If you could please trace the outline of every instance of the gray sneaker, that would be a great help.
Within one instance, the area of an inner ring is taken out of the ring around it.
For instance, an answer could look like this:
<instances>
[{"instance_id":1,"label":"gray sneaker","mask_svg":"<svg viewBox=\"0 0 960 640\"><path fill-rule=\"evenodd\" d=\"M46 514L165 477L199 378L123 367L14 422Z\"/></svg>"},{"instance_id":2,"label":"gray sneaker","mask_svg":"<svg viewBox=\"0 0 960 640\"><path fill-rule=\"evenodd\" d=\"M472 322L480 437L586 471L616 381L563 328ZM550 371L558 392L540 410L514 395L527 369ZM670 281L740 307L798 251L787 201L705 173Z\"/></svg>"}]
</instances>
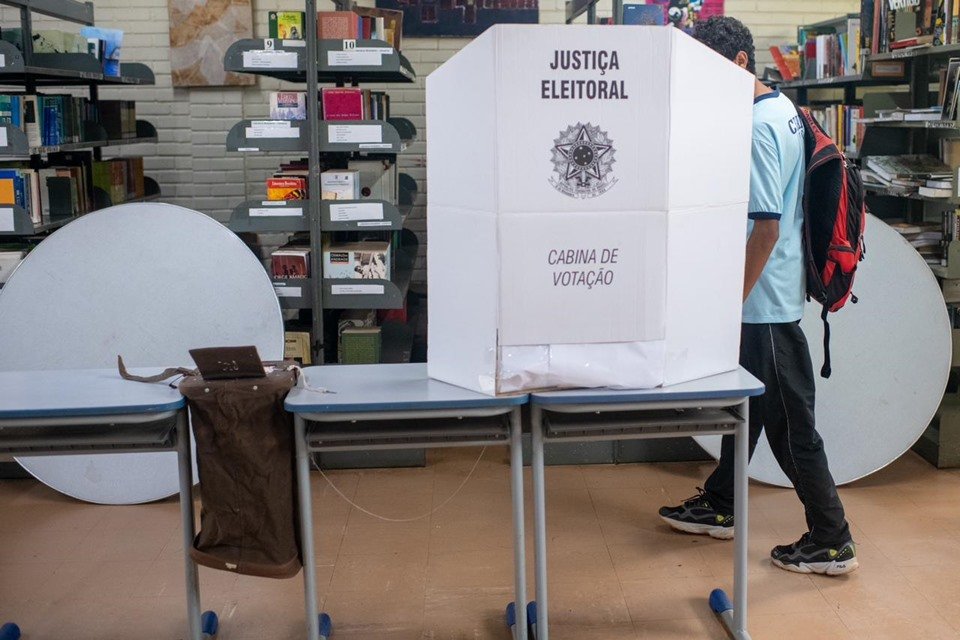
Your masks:
<instances>
[{"instance_id":1,"label":"gray sneaker","mask_svg":"<svg viewBox=\"0 0 960 640\"><path fill-rule=\"evenodd\" d=\"M797 542L787 545L775 546L771 552L771 558L773 565L791 572L807 574L813 573L831 576L847 574L857 569L859 565L856 555L856 544L851 540L835 547L824 547L812 542L809 537L809 533L805 533Z\"/></svg>"},{"instance_id":2,"label":"gray sneaker","mask_svg":"<svg viewBox=\"0 0 960 640\"><path fill-rule=\"evenodd\" d=\"M691 534L708 535L713 538L726 540L734 538L734 516L721 514L714 510L707 499L704 490L698 487L698 494L686 500L680 505L672 507L660 507L659 514L662 520L675 530Z\"/></svg>"}]
</instances>

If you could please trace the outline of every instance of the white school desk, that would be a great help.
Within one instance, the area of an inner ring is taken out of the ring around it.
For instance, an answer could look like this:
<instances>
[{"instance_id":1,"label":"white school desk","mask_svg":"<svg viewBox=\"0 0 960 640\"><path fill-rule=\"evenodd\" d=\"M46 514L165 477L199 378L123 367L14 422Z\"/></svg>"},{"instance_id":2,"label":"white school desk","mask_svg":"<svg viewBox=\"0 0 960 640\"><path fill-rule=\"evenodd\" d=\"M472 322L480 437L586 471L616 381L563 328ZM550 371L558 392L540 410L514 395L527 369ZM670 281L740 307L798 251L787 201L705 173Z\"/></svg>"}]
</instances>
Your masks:
<instances>
[{"instance_id":1,"label":"white school desk","mask_svg":"<svg viewBox=\"0 0 960 640\"><path fill-rule=\"evenodd\" d=\"M22 455L66 455L80 453L112 453L158 451L177 451L178 458L189 634L190 640L198 640L215 636L218 624L216 613L210 612L200 613L197 567L188 553L193 543L195 531L192 496L192 468L190 440L184 400L178 390L165 384L149 384L123 380L115 369L103 370L23 371L0 372L0 453ZM16 640L21 633L14 623L0 627L0 639ZM139 375L149 375L158 371L136 370Z\"/></svg>"},{"instance_id":2,"label":"white school desk","mask_svg":"<svg viewBox=\"0 0 960 640\"><path fill-rule=\"evenodd\" d=\"M428 378L426 365L421 364L308 367L303 370L307 387L327 389L334 393L321 393L297 387L286 397L285 408L295 414L295 435L308 635L309 640L318 640L325 617L318 614L314 557L309 455L313 452L330 451L508 445L511 451L511 486L513 509L516 603L525 602L524 523L522 485L521 408L527 401L528 396L490 397ZM527 628L524 607L508 612L508 621L517 640L526 640Z\"/></svg>"},{"instance_id":3,"label":"white school desk","mask_svg":"<svg viewBox=\"0 0 960 640\"><path fill-rule=\"evenodd\" d=\"M736 371L676 385L646 390L617 390L591 389L531 394L532 467L535 519L536 606L529 606L531 621L536 621L536 640L549 640L546 547L546 509L544 485L544 442L599 441L660 438L720 434L736 434L735 482L734 609L725 593L716 589L710 596L710 604L736 640L750 640L747 628L747 577L748 399L763 393L764 386L742 368Z\"/></svg>"}]
</instances>

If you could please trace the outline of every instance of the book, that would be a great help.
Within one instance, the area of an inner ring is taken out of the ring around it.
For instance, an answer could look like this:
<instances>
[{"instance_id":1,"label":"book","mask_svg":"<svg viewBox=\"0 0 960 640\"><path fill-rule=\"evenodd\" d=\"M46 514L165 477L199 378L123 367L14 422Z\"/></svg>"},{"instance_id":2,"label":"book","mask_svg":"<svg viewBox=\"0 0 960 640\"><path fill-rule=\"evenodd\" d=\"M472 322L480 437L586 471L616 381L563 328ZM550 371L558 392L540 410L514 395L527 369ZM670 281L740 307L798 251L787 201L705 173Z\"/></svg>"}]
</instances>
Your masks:
<instances>
[{"instance_id":1,"label":"book","mask_svg":"<svg viewBox=\"0 0 960 640\"><path fill-rule=\"evenodd\" d=\"M302 200L307 199L307 181L303 178L288 177L280 178L275 177L266 180L267 192L267 199L271 201Z\"/></svg>"},{"instance_id":2,"label":"book","mask_svg":"<svg viewBox=\"0 0 960 640\"><path fill-rule=\"evenodd\" d=\"M370 327L368 328L347 328L340 332L338 342L338 357L340 364L379 364L381 359L381 327Z\"/></svg>"},{"instance_id":3,"label":"book","mask_svg":"<svg viewBox=\"0 0 960 640\"><path fill-rule=\"evenodd\" d=\"M327 120L364 120L366 115L365 107L364 90L357 88L334 88L326 87L321 90L322 112L322 119Z\"/></svg>"},{"instance_id":4,"label":"book","mask_svg":"<svg viewBox=\"0 0 960 640\"><path fill-rule=\"evenodd\" d=\"M273 91L269 93L270 107L270 119L285 120L307 120L307 115L306 92L294 91Z\"/></svg>"},{"instance_id":5,"label":"book","mask_svg":"<svg viewBox=\"0 0 960 640\"><path fill-rule=\"evenodd\" d=\"M391 247L389 242L373 241L366 241L347 243L335 242L328 240L323 245L323 278L346 279L390 279L391 275L390 261Z\"/></svg>"},{"instance_id":6,"label":"book","mask_svg":"<svg viewBox=\"0 0 960 640\"><path fill-rule=\"evenodd\" d=\"M351 11L322 11L317 13L317 22L318 38L323 40L359 39L359 25L358 15Z\"/></svg>"},{"instance_id":7,"label":"book","mask_svg":"<svg viewBox=\"0 0 960 640\"><path fill-rule=\"evenodd\" d=\"M889 49L891 50L922 45L932 45L934 40L939 0L888 0L888 14Z\"/></svg>"},{"instance_id":8,"label":"book","mask_svg":"<svg viewBox=\"0 0 960 640\"><path fill-rule=\"evenodd\" d=\"M401 50L403 18L403 11L399 10L355 6L352 10L362 18L373 18L371 33L372 39L384 41L397 51Z\"/></svg>"},{"instance_id":9,"label":"book","mask_svg":"<svg viewBox=\"0 0 960 640\"><path fill-rule=\"evenodd\" d=\"M952 188L938 188L922 185L917 189L920 196L935 198L948 198L953 197L954 193Z\"/></svg>"},{"instance_id":10,"label":"book","mask_svg":"<svg viewBox=\"0 0 960 640\"><path fill-rule=\"evenodd\" d=\"M271 256L271 273L274 278L306 278L310 276L310 256L311 252L309 248L282 248L273 252Z\"/></svg>"},{"instance_id":11,"label":"book","mask_svg":"<svg viewBox=\"0 0 960 640\"><path fill-rule=\"evenodd\" d=\"M654 5L631 3L624 3L622 6L622 17L621 24L628 25L665 25L665 17L661 6Z\"/></svg>"},{"instance_id":12,"label":"book","mask_svg":"<svg viewBox=\"0 0 960 640\"><path fill-rule=\"evenodd\" d=\"M939 159L927 154L916 154L914 155L884 156L869 156L864 160L867 167L883 179L891 182L898 179L922 180L940 178L949 178L953 176L952 170Z\"/></svg>"},{"instance_id":13,"label":"book","mask_svg":"<svg viewBox=\"0 0 960 640\"><path fill-rule=\"evenodd\" d=\"M299 40L304 38L305 13L301 11L272 11L268 13L269 30L270 38L289 39Z\"/></svg>"},{"instance_id":14,"label":"book","mask_svg":"<svg viewBox=\"0 0 960 640\"><path fill-rule=\"evenodd\" d=\"M310 365L312 362L311 354L310 337L310 332L290 331L284 332L284 359L290 359L298 361L302 365Z\"/></svg>"},{"instance_id":15,"label":"book","mask_svg":"<svg viewBox=\"0 0 960 640\"><path fill-rule=\"evenodd\" d=\"M769 50L780 73L783 81L792 81L797 79L800 74L800 54L796 47L786 46L782 45L780 46L771 46Z\"/></svg>"},{"instance_id":16,"label":"book","mask_svg":"<svg viewBox=\"0 0 960 640\"><path fill-rule=\"evenodd\" d=\"M340 170L336 171L325 171L320 174L320 184L322 192L331 192L336 194L337 199L344 200L355 200L360 199L360 176L358 171L347 171Z\"/></svg>"}]
</instances>

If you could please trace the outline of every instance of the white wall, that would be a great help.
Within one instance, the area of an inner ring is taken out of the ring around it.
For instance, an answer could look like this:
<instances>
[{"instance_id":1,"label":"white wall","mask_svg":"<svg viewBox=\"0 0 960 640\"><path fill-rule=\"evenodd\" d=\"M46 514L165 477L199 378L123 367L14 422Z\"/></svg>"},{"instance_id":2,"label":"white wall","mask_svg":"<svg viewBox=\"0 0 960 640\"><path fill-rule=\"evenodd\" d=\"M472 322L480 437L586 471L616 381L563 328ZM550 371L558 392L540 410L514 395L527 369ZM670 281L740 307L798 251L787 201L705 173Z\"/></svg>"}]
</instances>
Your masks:
<instances>
[{"instance_id":1,"label":"white wall","mask_svg":"<svg viewBox=\"0 0 960 640\"><path fill-rule=\"evenodd\" d=\"M124 29L123 59L147 63L156 73L157 86L101 90L103 98L121 97L138 101L138 116L151 121L158 128L160 143L123 149L124 154L146 156L145 170L159 182L164 195L163 200L208 213L219 220L226 220L233 206L245 199L263 197L265 179L285 156L229 153L224 150L227 130L240 119L267 117L266 91L279 89L282 83L261 77L255 87L220 89L174 89L171 84L168 45L168 17L166 0L95 0L97 25ZM421 236L421 261L414 279L425 282L425 150L423 78L465 44L466 39L404 38L404 52L418 74L417 84L386 86L391 93L393 115L407 117L418 127L421 139L400 158L400 169L416 178L420 187L418 206L407 225ZM797 25L858 11L859 0L726 0L726 13L744 21L755 34L759 69L770 61L767 49L771 44L795 41ZM301 5L295 0L254 0L254 36L267 36L267 11L277 9L293 9ZM562 23L564 19L564 0L540 0L542 23ZM0 13L3 26L15 26L18 13L6 7ZM321 0L320 10L332 9L332 2ZM49 21L39 17L36 28L51 25Z\"/></svg>"}]
</instances>

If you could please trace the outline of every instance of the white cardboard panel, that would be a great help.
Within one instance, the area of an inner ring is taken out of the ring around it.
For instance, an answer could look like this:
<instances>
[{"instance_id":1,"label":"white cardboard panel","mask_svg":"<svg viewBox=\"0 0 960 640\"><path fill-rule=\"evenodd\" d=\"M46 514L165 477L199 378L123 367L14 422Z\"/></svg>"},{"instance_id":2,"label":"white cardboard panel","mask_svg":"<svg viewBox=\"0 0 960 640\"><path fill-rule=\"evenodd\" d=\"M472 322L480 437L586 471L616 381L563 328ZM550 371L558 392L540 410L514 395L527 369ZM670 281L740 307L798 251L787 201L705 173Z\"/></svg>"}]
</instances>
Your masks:
<instances>
[{"instance_id":1,"label":"white cardboard panel","mask_svg":"<svg viewBox=\"0 0 960 640\"><path fill-rule=\"evenodd\" d=\"M668 216L666 331L667 345L664 384L674 384L736 369L738 365L747 216L744 204L680 211L671 211Z\"/></svg>"},{"instance_id":2,"label":"white cardboard panel","mask_svg":"<svg viewBox=\"0 0 960 640\"><path fill-rule=\"evenodd\" d=\"M673 39L670 110L669 178L669 206L671 210L744 202L748 200L753 97L755 77L692 38L673 28Z\"/></svg>"},{"instance_id":3,"label":"white cardboard panel","mask_svg":"<svg viewBox=\"0 0 960 640\"><path fill-rule=\"evenodd\" d=\"M546 225L544 214L501 214L499 225L500 266L500 345L522 345L632 342L663 339L664 335L666 240L667 215L663 213L585 212L553 214Z\"/></svg>"},{"instance_id":4,"label":"white cardboard panel","mask_svg":"<svg viewBox=\"0 0 960 640\"><path fill-rule=\"evenodd\" d=\"M496 211L496 114L494 29L489 29L426 78L427 157L432 159L427 166L427 179L430 191L429 205L453 206L482 211Z\"/></svg>"},{"instance_id":5,"label":"white cardboard panel","mask_svg":"<svg viewBox=\"0 0 960 640\"><path fill-rule=\"evenodd\" d=\"M498 38L497 136L501 211L550 213L578 211L661 210L666 208L669 76L669 49L672 36L669 29L629 27L503 25L496 27ZM601 163L598 173L605 181L604 187L594 180L581 188L571 174L576 164L556 164L555 146L564 146L577 136L586 136L588 144L606 143L592 149L613 164ZM589 82L622 87L627 99L569 99L544 97L544 82L548 96L560 95L561 82ZM571 51L581 56L580 69L551 68L559 56L566 57ZM598 69L600 56L608 67L616 54L617 68ZM557 184L571 189L575 195L567 195L557 188ZM593 51L585 65L582 51ZM584 196L599 189L603 195Z\"/></svg>"},{"instance_id":6,"label":"white cardboard panel","mask_svg":"<svg viewBox=\"0 0 960 640\"><path fill-rule=\"evenodd\" d=\"M496 231L496 218L493 213L458 209L431 204L428 219L428 263L432 266L428 270L428 313L430 328L428 351L428 372L431 377L475 391L492 394L497 367L497 353L496 349L498 310Z\"/></svg>"}]
</instances>

